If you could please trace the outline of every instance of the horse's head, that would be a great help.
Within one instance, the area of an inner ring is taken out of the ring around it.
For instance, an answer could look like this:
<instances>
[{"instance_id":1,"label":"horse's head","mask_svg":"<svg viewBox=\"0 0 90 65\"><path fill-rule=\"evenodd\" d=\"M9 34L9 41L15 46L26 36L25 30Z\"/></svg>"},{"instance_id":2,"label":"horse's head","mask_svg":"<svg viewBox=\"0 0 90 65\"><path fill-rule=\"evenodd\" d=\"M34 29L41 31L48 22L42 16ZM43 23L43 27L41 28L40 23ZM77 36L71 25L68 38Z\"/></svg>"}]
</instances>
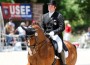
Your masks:
<instances>
[{"instance_id":1,"label":"horse's head","mask_svg":"<svg viewBox=\"0 0 90 65\"><path fill-rule=\"evenodd\" d=\"M45 36L43 31L38 24L33 24L31 28L29 28L26 34L29 35L28 38L28 44L31 46L39 45L41 43L45 40Z\"/></svg>"}]
</instances>

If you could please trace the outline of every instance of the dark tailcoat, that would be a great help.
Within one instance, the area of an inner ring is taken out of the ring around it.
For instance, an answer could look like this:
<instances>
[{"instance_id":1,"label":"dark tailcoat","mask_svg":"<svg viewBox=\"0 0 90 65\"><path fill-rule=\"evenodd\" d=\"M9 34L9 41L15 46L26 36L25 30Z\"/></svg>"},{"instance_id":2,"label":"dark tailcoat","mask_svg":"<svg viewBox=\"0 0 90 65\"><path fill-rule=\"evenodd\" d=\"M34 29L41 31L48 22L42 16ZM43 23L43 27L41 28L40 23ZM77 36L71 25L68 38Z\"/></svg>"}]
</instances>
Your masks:
<instances>
[{"instance_id":1,"label":"dark tailcoat","mask_svg":"<svg viewBox=\"0 0 90 65\"><path fill-rule=\"evenodd\" d=\"M51 17L49 17L49 13L44 14L42 18L42 22L41 26L43 27L44 31L44 32L49 33L50 31L54 31L55 34L58 34L61 39L63 39L62 34L63 30L64 32L65 27L64 20L63 16L59 13L58 12L54 12Z\"/></svg>"}]
</instances>

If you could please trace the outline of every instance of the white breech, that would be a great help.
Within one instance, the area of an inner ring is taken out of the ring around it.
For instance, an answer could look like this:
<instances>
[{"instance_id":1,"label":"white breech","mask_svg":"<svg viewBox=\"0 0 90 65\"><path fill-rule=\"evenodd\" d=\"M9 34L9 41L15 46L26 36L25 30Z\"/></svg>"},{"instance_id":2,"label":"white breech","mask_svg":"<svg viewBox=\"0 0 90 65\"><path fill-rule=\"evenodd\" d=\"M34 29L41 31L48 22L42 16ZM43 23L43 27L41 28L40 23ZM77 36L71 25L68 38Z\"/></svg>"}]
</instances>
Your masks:
<instances>
[{"instance_id":1,"label":"white breech","mask_svg":"<svg viewBox=\"0 0 90 65\"><path fill-rule=\"evenodd\" d=\"M54 35L53 37L52 35L52 39L56 41L58 45L58 53L62 53L61 52L63 48L62 44L63 46L62 41L58 35Z\"/></svg>"}]
</instances>

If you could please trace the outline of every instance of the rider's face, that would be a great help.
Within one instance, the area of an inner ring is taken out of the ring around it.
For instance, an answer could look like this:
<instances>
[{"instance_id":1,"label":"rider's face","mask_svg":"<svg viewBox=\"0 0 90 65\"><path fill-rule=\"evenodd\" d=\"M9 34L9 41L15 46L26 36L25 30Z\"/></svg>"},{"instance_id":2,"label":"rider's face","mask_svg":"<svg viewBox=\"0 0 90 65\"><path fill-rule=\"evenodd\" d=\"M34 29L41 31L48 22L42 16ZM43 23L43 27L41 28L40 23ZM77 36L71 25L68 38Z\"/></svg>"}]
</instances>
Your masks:
<instances>
[{"instance_id":1,"label":"rider's face","mask_svg":"<svg viewBox=\"0 0 90 65\"><path fill-rule=\"evenodd\" d=\"M54 12L56 8L54 5L48 5L48 11L50 12Z\"/></svg>"}]
</instances>

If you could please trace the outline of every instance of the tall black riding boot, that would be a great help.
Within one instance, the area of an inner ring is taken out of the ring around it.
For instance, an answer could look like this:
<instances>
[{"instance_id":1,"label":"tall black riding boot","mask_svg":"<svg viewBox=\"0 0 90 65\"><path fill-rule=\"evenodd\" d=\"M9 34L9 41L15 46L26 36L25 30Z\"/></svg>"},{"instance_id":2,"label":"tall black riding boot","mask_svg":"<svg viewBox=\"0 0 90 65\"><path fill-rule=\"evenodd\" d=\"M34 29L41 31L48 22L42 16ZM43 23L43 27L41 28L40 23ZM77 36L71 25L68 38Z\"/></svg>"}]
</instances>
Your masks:
<instances>
[{"instance_id":1,"label":"tall black riding boot","mask_svg":"<svg viewBox=\"0 0 90 65\"><path fill-rule=\"evenodd\" d=\"M58 57L59 55L61 65L66 65L66 61L65 57L64 50L60 53L59 53Z\"/></svg>"}]
</instances>

